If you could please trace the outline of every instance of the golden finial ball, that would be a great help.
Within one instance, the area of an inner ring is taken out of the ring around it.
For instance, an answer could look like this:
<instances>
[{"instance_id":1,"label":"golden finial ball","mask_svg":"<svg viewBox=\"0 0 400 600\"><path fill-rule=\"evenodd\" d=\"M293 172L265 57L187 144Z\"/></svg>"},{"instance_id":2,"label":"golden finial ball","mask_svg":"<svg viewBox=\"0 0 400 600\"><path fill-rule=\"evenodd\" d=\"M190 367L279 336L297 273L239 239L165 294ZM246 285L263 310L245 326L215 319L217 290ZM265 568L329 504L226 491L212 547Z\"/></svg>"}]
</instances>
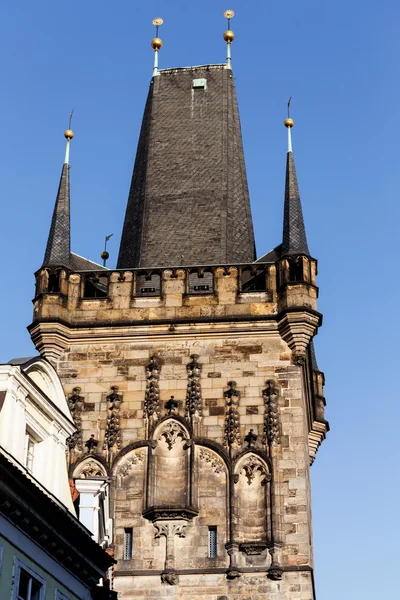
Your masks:
<instances>
[{"instance_id":1,"label":"golden finial ball","mask_svg":"<svg viewBox=\"0 0 400 600\"><path fill-rule=\"evenodd\" d=\"M294 125L294 120L291 118L287 118L284 122L285 127L290 128L292 128Z\"/></svg>"},{"instance_id":2,"label":"golden finial ball","mask_svg":"<svg viewBox=\"0 0 400 600\"><path fill-rule=\"evenodd\" d=\"M108 260L109 256L109 253L107 251L103 251L101 254L101 258L104 260Z\"/></svg>"},{"instance_id":3,"label":"golden finial ball","mask_svg":"<svg viewBox=\"0 0 400 600\"><path fill-rule=\"evenodd\" d=\"M159 51L162 47L162 40L159 38L157 37L153 39L151 43L152 48L156 51Z\"/></svg>"},{"instance_id":4,"label":"golden finial ball","mask_svg":"<svg viewBox=\"0 0 400 600\"><path fill-rule=\"evenodd\" d=\"M231 30L227 30L224 34L224 40L229 44L233 42L235 38L235 35L233 31Z\"/></svg>"},{"instance_id":5,"label":"golden finial ball","mask_svg":"<svg viewBox=\"0 0 400 600\"><path fill-rule=\"evenodd\" d=\"M67 129L64 133L64 135L67 140L71 140L74 136L74 134L72 130L71 129Z\"/></svg>"}]
</instances>

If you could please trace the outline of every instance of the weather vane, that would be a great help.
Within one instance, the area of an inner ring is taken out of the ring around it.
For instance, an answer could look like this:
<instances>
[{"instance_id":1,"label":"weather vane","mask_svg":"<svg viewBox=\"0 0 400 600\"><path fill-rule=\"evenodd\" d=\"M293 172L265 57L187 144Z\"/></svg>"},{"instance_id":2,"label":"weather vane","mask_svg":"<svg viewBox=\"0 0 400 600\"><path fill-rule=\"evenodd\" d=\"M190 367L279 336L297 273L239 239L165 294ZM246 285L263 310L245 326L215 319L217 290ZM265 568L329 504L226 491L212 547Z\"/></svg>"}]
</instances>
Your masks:
<instances>
[{"instance_id":1,"label":"weather vane","mask_svg":"<svg viewBox=\"0 0 400 600\"><path fill-rule=\"evenodd\" d=\"M107 250L107 243L109 240L113 235L114 234L111 234L105 237L105 243L104 250L101 255L101 257L103 260L103 266L106 267L106 264L109 257L109 254Z\"/></svg>"},{"instance_id":2,"label":"weather vane","mask_svg":"<svg viewBox=\"0 0 400 600\"><path fill-rule=\"evenodd\" d=\"M68 129L71 130L72 119L74 110L73 108L71 112L70 111L69 120L69 124Z\"/></svg>"},{"instance_id":3,"label":"weather vane","mask_svg":"<svg viewBox=\"0 0 400 600\"><path fill-rule=\"evenodd\" d=\"M153 76L159 76L158 61L158 53L162 46L162 41L159 37L159 28L164 22L162 18L154 18L152 23L156 28L156 37L152 39L151 45L155 53L154 59Z\"/></svg>"},{"instance_id":4,"label":"weather vane","mask_svg":"<svg viewBox=\"0 0 400 600\"><path fill-rule=\"evenodd\" d=\"M224 12L224 16L228 21L228 27L230 30L230 20L233 18L235 14L233 10L227 10Z\"/></svg>"},{"instance_id":5,"label":"weather vane","mask_svg":"<svg viewBox=\"0 0 400 600\"><path fill-rule=\"evenodd\" d=\"M288 118L290 118L290 109L291 101L292 97L290 97L288 101Z\"/></svg>"},{"instance_id":6,"label":"weather vane","mask_svg":"<svg viewBox=\"0 0 400 600\"><path fill-rule=\"evenodd\" d=\"M230 22L232 18L233 18L235 14L233 10L228 10L224 12L224 16L228 21L228 30L224 34L224 39L227 44L227 57L226 68L231 70L231 45L235 37L234 32L230 28Z\"/></svg>"},{"instance_id":7,"label":"weather vane","mask_svg":"<svg viewBox=\"0 0 400 600\"><path fill-rule=\"evenodd\" d=\"M158 37L159 33L159 28L163 23L164 22L162 18L156 18L154 19L153 19L152 23L156 28L156 37Z\"/></svg>"}]
</instances>

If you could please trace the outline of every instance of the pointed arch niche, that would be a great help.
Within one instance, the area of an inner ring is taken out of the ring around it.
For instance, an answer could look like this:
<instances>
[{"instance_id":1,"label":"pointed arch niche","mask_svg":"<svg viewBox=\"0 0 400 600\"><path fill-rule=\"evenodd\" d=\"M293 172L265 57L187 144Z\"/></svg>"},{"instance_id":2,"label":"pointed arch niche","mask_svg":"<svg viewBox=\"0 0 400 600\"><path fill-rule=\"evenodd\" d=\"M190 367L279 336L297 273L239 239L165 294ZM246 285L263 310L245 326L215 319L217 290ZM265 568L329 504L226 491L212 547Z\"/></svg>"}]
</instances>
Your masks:
<instances>
[{"instance_id":1,"label":"pointed arch niche","mask_svg":"<svg viewBox=\"0 0 400 600\"><path fill-rule=\"evenodd\" d=\"M267 463L258 455L251 453L247 453L239 459L235 469L234 500L235 513L234 517L235 531L235 538L240 544L240 548L247 554L261 554L266 548L269 541L270 521L270 485L271 477Z\"/></svg>"},{"instance_id":2,"label":"pointed arch niche","mask_svg":"<svg viewBox=\"0 0 400 600\"><path fill-rule=\"evenodd\" d=\"M112 477L114 482L113 489L113 514L114 524L115 556L119 563L126 566L121 568L137 569L143 568L143 552L142 543L149 535L148 530L151 526L141 517L145 501L145 478L148 448L140 447L130 451L117 461L113 467ZM130 550L128 556L125 549L127 537L130 533ZM162 568L162 562L157 567Z\"/></svg>"},{"instance_id":3,"label":"pointed arch niche","mask_svg":"<svg viewBox=\"0 0 400 600\"><path fill-rule=\"evenodd\" d=\"M189 430L184 423L174 418L167 418L156 427L152 436L151 449L149 455L149 463L147 483L147 501L144 516L154 521L163 518L182 518L190 519L198 513L193 508L192 472L193 468L193 447Z\"/></svg>"}]
</instances>

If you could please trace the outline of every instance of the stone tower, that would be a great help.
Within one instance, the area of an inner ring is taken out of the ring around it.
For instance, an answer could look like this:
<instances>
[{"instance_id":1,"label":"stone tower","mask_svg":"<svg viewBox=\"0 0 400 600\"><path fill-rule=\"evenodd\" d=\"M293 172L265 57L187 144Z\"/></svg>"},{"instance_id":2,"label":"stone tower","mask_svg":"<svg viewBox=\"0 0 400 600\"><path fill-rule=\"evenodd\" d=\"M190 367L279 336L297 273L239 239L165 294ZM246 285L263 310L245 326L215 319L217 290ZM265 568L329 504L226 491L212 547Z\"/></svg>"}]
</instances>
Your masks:
<instances>
[{"instance_id":1,"label":"stone tower","mask_svg":"<svg viewBox=\"0 0 400 600\"><path fill-rule=\"evenodd\" d=\"M80 496L80 518L92 529L96 539L113 550L117 561L112 580L121 600L144 598L280 600L311 600L315 599L309 468L329 427L324 418L323 375L317 365L312 343L322 319L317 310L317 263L308 250L290 136L293 120L286 119L289 134L282 243L264 257L256 259L235 86L230 63L231 30L225 33L229 51L227 64L164 70L158 70L159 37L152 41L157 59L144 115L126 213L117 269L107 269L71 252L69 226L69 147L73 134L67 130L67 155L63 169L43 266L37 271L33 321L29 331L39 352L54 365L61 378L78 431L68 441L69 470Z\"/></svg>"}]
</instances>

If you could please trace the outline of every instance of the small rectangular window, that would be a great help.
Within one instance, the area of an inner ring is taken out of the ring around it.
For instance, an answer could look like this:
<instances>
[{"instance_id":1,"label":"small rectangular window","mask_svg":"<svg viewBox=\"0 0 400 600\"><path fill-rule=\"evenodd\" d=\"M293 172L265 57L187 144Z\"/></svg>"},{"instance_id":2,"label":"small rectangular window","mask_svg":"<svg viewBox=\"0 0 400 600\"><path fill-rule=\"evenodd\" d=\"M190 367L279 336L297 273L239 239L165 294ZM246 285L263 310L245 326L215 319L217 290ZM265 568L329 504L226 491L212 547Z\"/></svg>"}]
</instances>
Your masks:
<instances>
[{"instance_id":1,"label":"small rectangular window","mask_svg":"<svg viewBox=\"0 0 400 600\"><path fill-rule=\"evenodd\" d=\"M216 558L217 556L217 528L216 526L212 526L208 528L208 557L211 558Z\"/></svg>"},{"instance_id":2,"label":"small rectangular window","mask_svg":"<svg viewBox=\"0 0 400 600\"><path fill-rule=\"evenodd\" d=\"M27 566L22 563L19 559L14 558L15 570L14 586L12 600L44 600L45 594L45 580L38 575Z\"/></svg>"},{"instance_id":3,"label":"small rectangular window","mask_svg":"<svg viewBox=\"0 0 400 600\"><path fill-rule=\"evenodd\" d=\"M33 473L35 454L35 449L36 441L31 434L27 430L25 438L25 466L27 470L31 473Z\"/></svg>"},{"instance_id":4,"label":"small rectangular window","mask_svg":"<svg viewBox=\"0 0 400 600\"><path fill-rule=\"evenodd\" d=\"M125 528L124 533L124 560L131 560L132 558L132 547L133 529L131 528Z\"/></svg>"}]
</instances>

